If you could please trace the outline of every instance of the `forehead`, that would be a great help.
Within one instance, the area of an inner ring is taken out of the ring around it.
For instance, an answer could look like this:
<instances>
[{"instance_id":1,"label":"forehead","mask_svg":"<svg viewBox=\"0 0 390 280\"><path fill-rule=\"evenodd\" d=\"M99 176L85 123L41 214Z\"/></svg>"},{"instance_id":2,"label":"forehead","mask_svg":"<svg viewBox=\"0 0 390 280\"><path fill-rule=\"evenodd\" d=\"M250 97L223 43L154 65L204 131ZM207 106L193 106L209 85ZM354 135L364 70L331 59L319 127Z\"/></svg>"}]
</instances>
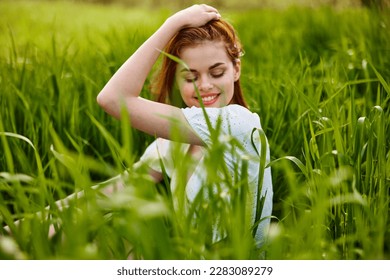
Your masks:
<instances>
[{"instance_id":1,"label":"forehead","mask_svg":"<svg viewBox=\"0 0 390 280\"><path fill-rule=\"evenodd\" d=\"M186 47L181 50L180 54L180 58L186 63L188 67L192 69L199 70L206 68L217 63L223 63L227 64L231 61L226 51L226 48L224 43L220 41L205 41L190 47ZM179 69L184 68L180 64Z\"/></svg>"}]
</instances>

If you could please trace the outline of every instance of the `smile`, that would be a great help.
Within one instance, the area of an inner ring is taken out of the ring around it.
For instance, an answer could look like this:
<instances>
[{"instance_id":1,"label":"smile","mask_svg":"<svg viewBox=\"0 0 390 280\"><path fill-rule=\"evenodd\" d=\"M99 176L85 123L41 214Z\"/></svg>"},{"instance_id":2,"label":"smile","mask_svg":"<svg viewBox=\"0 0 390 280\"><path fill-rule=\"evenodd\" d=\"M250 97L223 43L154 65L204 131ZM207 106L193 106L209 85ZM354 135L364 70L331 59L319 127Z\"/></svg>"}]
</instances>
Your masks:
<instances>
[{"instance_id":1,"label":"smile","mask_svg":"<svg viewBox=\"0 0 390 280\"><path fill-rule=\"evenodd\" d=\"M214 103L217 99L219 95L220 94L211 94L213 95L208 95L200 97L202 98L202 101L205 106L206 105L210 105Z\"/></svg>"}]
</instances>

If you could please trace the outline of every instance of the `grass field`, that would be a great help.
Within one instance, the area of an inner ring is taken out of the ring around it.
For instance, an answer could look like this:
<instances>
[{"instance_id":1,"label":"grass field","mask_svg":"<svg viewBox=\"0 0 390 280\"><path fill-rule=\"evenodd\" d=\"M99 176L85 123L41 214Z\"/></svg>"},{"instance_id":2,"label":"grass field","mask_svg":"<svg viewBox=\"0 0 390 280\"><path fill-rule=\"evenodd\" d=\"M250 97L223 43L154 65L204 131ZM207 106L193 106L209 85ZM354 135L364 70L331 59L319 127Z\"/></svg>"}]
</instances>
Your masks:
<instances>
[{"instance_id":1,"label":"grass field","mask_svg":"<svg viewBox=\"0 0 390 280\"><path fill-rule=\"evenodd\" d=\"M126 118L119 122L105 114L96 104L96 95L119 66L163 21L173 11L132 9L116 6L104 6L58 2L0 1L0 222L11 227L12 235L0 229L0 259L211 259L250 259L258 257L250 238L242 235L242 227L235 208L214 203L207 205L194 227L184 213L174 213L166 196L147 179L142 169L135 171L132 167L152 138L131 129ZM222 15L236 26L244 46L242 83L250 108L259 114L270 144L274 187L274 215L269 241L261 248L267 259L390 259L390 244L389 197L390 193L389 125L390 113L390 11L375 12L363 9L334 10L328 7L314 9L291 7L277 10L222 11ZM223 246L210 245L208 216L216 211L222 212L231 237ZM102 197L92 186L127 170L126 191L122 196ZM60 210L54 201L76 191L84 191L85 195L71 200L70 206ZM54 224L58 230L55 236L48 237L49 224ZM16 219L23 219L19 225L13 225Z\"/></svg>"}]
</instances>

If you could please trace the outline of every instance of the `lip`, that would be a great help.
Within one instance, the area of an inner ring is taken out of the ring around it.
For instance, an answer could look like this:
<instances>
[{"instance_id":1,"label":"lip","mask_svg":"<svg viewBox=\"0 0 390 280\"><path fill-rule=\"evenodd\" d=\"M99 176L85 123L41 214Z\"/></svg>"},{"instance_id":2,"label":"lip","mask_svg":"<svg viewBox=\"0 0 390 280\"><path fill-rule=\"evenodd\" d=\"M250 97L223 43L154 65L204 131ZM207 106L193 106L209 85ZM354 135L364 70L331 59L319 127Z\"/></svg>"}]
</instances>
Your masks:
<instances>
[{"instance_id":1,"label":"lip","mask_svg":"<svg viewBox=\"0 0 390 280\"><path fill-rule=\"evenodd\" d=\"M210 94L205 94L201 95L202 101L205 106L208 106L213 104L218 100L219 94L217 93L214 93ZM199 98L195 98L199 103L200 103L198 99Z\"/></svg>"}]
</instances>

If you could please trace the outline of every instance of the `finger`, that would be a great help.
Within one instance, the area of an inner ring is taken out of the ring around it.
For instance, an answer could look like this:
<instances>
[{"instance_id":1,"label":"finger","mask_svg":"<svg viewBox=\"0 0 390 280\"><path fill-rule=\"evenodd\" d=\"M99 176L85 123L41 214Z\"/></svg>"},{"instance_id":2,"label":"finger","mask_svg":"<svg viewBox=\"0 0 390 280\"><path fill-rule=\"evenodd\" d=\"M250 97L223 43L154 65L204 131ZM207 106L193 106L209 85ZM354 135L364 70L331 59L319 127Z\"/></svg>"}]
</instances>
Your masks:
<instances>
[{"instance_id":1,"label":"finger","mask_svg":"<svg viewBox=\"0 0 390 280\"><path fill-rule=\"evenodd\" d=\"M203 7L206 12L211 12L218 13L218 10L215 8L211 6L204 4L200 5Z\"/></svg>"},{"instance_id":2,"label":"finger","mask_svg":"<svg viewBox=\"0 0 390 280\"><path fill-rule=\"evenodd\" d=\"M217 19L218 21L221 17L221 16L217 10L216 12L212 12L210 13L212 18L213 19Z\"/></svg>"},{"instance_id":3,"label":"finger","mask_svg":"<svg viewBox=\"0 0 390 280\"><path fill-rule=\"evenodd\" d=\"M221 16L217 9L211 6L209 6L205 4L203 4L203 8L206 13L209 14L210 18L210 20L217 20L221 18Z\"/></svg>"}]
</instances>

